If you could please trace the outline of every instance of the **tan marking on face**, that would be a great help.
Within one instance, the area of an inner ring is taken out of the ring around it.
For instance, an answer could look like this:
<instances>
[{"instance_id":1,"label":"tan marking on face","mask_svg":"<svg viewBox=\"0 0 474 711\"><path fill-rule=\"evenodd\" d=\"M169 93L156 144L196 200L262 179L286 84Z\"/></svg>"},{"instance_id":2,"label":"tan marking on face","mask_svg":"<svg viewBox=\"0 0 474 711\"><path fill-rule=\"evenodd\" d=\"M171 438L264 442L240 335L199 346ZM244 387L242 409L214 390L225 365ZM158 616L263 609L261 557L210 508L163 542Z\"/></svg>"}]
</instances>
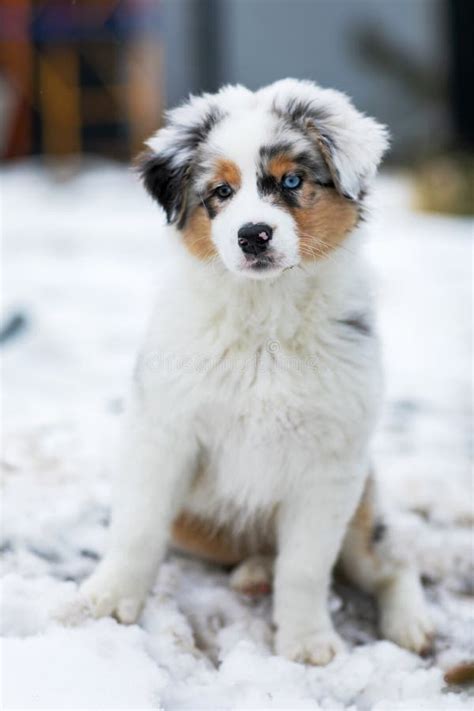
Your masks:
<instances>
[{"instance_id":1,"label":"tan marking on face","mask_svg":"<svg viewBox=\"0 0 474 711\"><path fill-rule=\"evenodd\" d=\"M224 183L228 184L236 190L241 186L241 173L239 168L233 161L221 158L216 161L215 171L212 178L211 183L216 186Z\"/></svg>"},{"instance_id":2,"label":"tan marking on face","mask_svg":"<svg viewBox=\"0 0 474 711\"><path fill-rule=\"evenodd\" d=\"M286 173L292 172L297 169L297 165L288 155L281 153L276 156L269 161L267 167L267 172L279 181L281 180Z\"/></svg>"},{"instance_id":3,"label":"tan marking on face","mask_svg":"<svg viewBox=\"0 0 474 711\"><path fill-rule=\"evenodd\" d=\"M296 224L300 242L300 251L303 261L312 261L324 258L328 253L341 244L350 231L356 226L358 219L358 212L357 207L353 202L339 194L335 189L315 185L305 181L298 197L300 205L296 207L289 208Z\"/></svg>"},{"instance_id":4,"label":"tan marking on face","mask_svg":"<svg viewBox=\"0 0 474 711\"><path fill-rule=\"evenodd\" d=\"M217 255L217 250L211 238L211 221L204 206L201 205L194 209L187 221L182 233L184 243L189 252L202 261L206 261Z\"/></svg>"}]
</instances>

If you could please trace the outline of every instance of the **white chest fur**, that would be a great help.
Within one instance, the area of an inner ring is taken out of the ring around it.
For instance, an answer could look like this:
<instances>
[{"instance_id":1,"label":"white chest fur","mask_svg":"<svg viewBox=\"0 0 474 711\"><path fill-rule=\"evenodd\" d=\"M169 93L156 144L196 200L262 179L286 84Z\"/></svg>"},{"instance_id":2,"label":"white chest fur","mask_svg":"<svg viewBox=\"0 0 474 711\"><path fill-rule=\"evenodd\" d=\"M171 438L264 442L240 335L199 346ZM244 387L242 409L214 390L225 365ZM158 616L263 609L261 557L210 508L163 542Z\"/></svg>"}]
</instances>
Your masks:
<instances>
[{"instance_id":1,"label":"white chest fur","mask_svg":"<svg viewBox=\"0 0 474 711\"><path fill-rule=\"evenodd\" d=\"M201 494L208 508L210 499L261 509L275 504L300 477L316 476L329 456L339 456L344 450L365 445L373 423L379 399L380 375L377 340L373 334L371 309L365 271L356 256L347 250L310 269L293 269L274 282L239 279L182 259L163 278L154 317L140 360L138 371L139 390L150 416L182 431L184 437L196 438L207 477L201 477Z\"/></svg>"}]
</instances>

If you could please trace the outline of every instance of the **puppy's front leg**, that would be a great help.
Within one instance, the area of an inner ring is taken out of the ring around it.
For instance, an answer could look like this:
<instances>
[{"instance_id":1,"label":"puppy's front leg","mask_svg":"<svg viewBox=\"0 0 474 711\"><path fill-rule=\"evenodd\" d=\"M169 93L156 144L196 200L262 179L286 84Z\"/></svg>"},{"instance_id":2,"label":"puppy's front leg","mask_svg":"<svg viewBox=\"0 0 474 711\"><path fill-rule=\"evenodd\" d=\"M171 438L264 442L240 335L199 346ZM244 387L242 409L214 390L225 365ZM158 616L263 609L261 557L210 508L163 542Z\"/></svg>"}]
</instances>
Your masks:
<instances>
[{"instance_id":1,"label":"puppy's front leg","mask_svg":"<svg viewBox=\"0 0 474 711\"><path fill-rule=\"evenodd\" d=\"M338 466L325 467L324 471L316 472L312 479L283 503L278 520L278 555L276 564L274 590L274 621L277 627L275 644L277 653L299 662L321 665L327 664L335 654L344 649L344 644L334 629L328 610L328 594L332 569L339 552L347 525L356 507L363 485L363 477L360 466L342 470Z\"/></svg>"},{"instance_id":2,"label":"puppy's front leg","mask_svg":"<svg viewBox=\"0 0 474 711\"><path fill-rule=\"evenodd\" d=\"M114 615L123 623L133 623L139 615L166 548L171 522L178 510L193 470L195 447L191 437L183 433L184 422L176 428L159 420L154 422L139 406L135 405L124 429L121 459L113 498L111 527L107 553L92 576L82 585L81 590L94 616Z\"/></svg>"}]
</instances>

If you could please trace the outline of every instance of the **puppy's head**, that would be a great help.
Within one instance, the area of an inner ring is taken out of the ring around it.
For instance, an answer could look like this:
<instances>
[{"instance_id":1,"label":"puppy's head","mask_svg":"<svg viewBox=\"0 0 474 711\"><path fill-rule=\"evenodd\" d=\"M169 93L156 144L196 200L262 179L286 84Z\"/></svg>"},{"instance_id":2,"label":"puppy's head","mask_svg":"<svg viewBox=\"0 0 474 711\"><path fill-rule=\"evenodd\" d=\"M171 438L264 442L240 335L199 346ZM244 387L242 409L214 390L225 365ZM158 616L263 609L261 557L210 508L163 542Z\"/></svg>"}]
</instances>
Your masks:
<instances>
[{"instance_id":1,"label":"puppy's head","mask_svg":"<svg viewBox=\"0 0 474 711\"><path fill-rule=\"evenodd\" d=\"M321 88L311 82L287 79L253 93L240 86L225 87L217 94L191 98L187 103L168 113L166 126L148 141L149 150L140 158L139 169L147 190L165 210L169 223L176 225L188 250L202 261L221 261L230 271L253 278L273 277L303 261L320 260L339 245L357 224L366 191L387 146L386 128L356 110L346 96L336 91Z\"/></svg>"}]
</instances>

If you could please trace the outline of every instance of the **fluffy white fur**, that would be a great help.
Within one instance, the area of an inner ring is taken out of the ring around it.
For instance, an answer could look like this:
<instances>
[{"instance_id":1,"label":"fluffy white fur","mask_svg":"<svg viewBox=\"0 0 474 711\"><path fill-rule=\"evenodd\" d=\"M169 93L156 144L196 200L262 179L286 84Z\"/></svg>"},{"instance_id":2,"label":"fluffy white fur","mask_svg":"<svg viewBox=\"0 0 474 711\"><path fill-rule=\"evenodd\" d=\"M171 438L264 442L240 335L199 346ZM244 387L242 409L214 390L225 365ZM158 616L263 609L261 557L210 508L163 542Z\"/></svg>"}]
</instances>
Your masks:
<instances>
[{"instance_id":1,"label":"fluffy white fur","mask_svg":"<svg viewBox=\"0 0 474 711\"><path fill-rule=\"evenodd\" d=\"M373 562L348 526L362 494L370 467L369 440L378 414L381 397L381 371L377 336L347 332L341 322L357 313L373 326L370 280L360 254L360 228L326 258L302 265L295 226L290 213L264 199L256 189L255 173L259 146L281 130L276 114L295 96L323 109L319 129L328 137L340 190L355 199L368 188L386 145L385 129L356 111L344 95L309 83L286 79L253 94L242 87L225 87L218 95L195 98L170 114L168 125L149 142L156 155L168 155L176 168L194 158L193 148L182 144L182 135L205 115L211 103L225 114L206 137L202 156L219 154L236 162L242 173L242 187L232 202L212 222L212 238L219 256L205 263L187 253L176 226L167 227L174 254L161 268L156 308L139 359L123 435L108 552L95 573L83 586L83 592L96 615L115 614L123 623L136 621L167 548L171 523L181 509L233 527L236 532L257 530L263 523L273 526L277 553L274 571L274 614L277 652L296 660L326 664L344 645L332 626L326 603L331 572L339 553L353 579L379 596L382 631L396 642L418 651L426 645L431 630L418 578L412 566L387 552L385 560ZM235 237L240 225L249 222L267 222L275 226L273 242L279 265L262 279L247 270ZM245 587L246 578L264 580L273 566L253 561L234 573L235 587Z\"/></svg>"}]
</instances>

